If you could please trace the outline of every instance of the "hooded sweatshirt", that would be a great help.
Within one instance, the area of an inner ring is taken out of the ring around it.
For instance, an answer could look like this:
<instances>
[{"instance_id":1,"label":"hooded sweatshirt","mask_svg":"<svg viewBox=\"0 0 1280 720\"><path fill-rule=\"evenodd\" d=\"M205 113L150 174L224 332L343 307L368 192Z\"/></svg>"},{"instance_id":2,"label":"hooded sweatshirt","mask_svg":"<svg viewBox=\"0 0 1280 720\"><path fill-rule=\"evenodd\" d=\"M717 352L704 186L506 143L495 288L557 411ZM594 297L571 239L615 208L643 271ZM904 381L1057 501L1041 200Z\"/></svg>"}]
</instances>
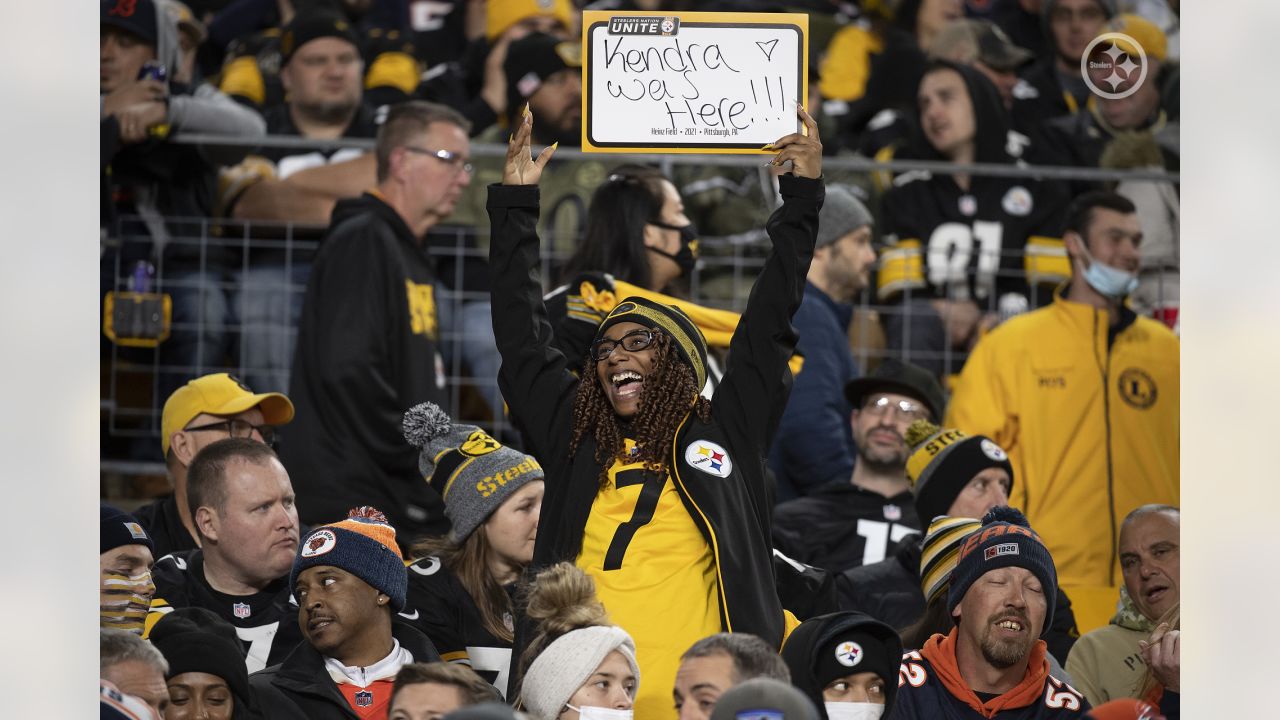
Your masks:
<instances>
[{"instance_id":1,"label":"hooded sweatshirt","mask_svg":"<svg viewBox=\"0 0 1280 720\"><path fill-rule=\"evenodd\" d=\"M882 216L887 246L882 252L877 278L877 296L882 300L893 300L906 292L929 297L976 301L981 307L994 306L996 299L1011 294L1028 298L1034 285L1049 289L1071 275L1061 236L1068 197L1061 182L973 175L967 190L960 187L952 175L913 171L900 175L883 198ZM1009 119L994 85L975 68L944 62L935 63L959 73L968 92L974 114L974 159L975 163L1019 164L1029 145L1025 136L1010 130ZM930 144L921 127L916 127L910 146L910 157L944 162L949 160ZM1047 303L1052 294L1046 290L1035 297Z\"/></svg>"},{"instance_id":2,"label":"hooded sweatshirt","mask_svg":"<svg viewBox=\"0 0 1280 720\"><path fill-rule=\"evenodd\" d=\"M1066 666L1074 681L1090 702L1096 705L1118 698L1128 697L1137 698L1141 696L1142 684L1146 677L1147 667L1140 650L1139 642L1148 639L1157 625L1139 611L1125 587L1120 588L1120 606L1108 625L1089 632L1080 638L1072 649Z\"/></svg>"},{"instance_id":3,"label":"hooded sweatshirt","mask_svg":"<svg viewBox=\"0 0 1280 720\"><path fill-rule=\"evenodd\" d=\"M404 545L421 533L442 534L447 528L441 500L420 475L417 450L404 441L400 428L404 410L422 402L446 403L444 364L439 352L434 267L422 243L396 211L373 192L337 203L329 230L319 250L305 295L289 392L297 412L294 421L284 429L280 455L297 489L300 518L312 525L339 519L352 507L369 504L384 509Z\"/></svg>"},{"instance_id":4,"label":"hooded sweatshirt","mask_svg":"<svg viewBox=\"0 0 1280 720\"><path fill-rule=\"evenodd\" d=\"M889 667L897 671L896 661L902 653L902 644L896 632L888 626L860 612L839 612L810 619L800 624L788 637L780 653L791 672L791 683L814 703L822 720L828 719L823 698L823 689L831 680L823 681L816 675L833 643L842 637L855 632L862 636L872 636L878 640L877 647L862 647L863 653L848 670L850 675L873 670L869 667L860 667L862 659L888 658ZM898 688L897 674L891 671L884 679L885 702L884 719L891 716Z\"/></svg>"}]
</instances>

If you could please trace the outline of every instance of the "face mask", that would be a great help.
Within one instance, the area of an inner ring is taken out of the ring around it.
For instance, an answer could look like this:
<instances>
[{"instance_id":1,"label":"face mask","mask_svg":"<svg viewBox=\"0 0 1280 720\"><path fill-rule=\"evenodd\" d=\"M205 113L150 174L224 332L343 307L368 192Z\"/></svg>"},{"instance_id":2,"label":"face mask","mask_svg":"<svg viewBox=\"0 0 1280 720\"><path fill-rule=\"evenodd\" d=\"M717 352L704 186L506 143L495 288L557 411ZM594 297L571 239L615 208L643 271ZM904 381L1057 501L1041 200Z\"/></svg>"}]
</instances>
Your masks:
<instances>
[{"instance_id":1,"label":"face mask","mask_svg":"<svg viewBox=\"0 0 1280 720\"><path fill-rule=\"evenodd\" d=\"M1089 263L1088 267L1084 269L1083 277L1087 284L1101 294L1113 300L1118 300L1130 295L1138 286L1140 280L1133 274L1096 261L1082 245L1080 250Z\"/></svg>"},{"instance_id":2,"label":"face mask","mask_svg":"<svg viewBox=\"0 0 1280 720\"><path fill-rule=\"evenodd\" d=\"M100 626L104 628L115 628L141 634L150 602L155 590L150 571L144 571L138 575L130 576L113 573L102 574L100 596Z\"/></svg>"},{"instance_id":3,"label":"face mask","mask_svg":"<svg viewBox=\"0 0 1280 720\"><path fill-rule=\"evenodd\" d=\"M683 275L687 277L691 275L696 266L696 262L698 255L698 233L695 225L691 223L684 226L676 226L657 221L650 221L650 224L661 228L678 231L680 235L680 249L675 255L649 246L649 250L674 261L680 268Z\"/></svg>"},{"instance_id":4,"label":"face mask","mask_svg":"<svg viewBox=\"0 0 1280 720\"><path fill-rule=\"evenodd\" d=\"M883 714L886 705L876 703L858 702L825 702L824 704L829 720L878 720Z\"/></svg>"},{"instance_id":5,"label":"face mask","mask_svg":"<svg viewBox=\"0 0 1280 720\"><path fill-rule=\"evenodd\" d=\"M592 706L574 707L566 702L566 707L578 711L580 715L581 720L633 720L633 712L631 709L623 710Z\"/></svg>"}]
</instances>

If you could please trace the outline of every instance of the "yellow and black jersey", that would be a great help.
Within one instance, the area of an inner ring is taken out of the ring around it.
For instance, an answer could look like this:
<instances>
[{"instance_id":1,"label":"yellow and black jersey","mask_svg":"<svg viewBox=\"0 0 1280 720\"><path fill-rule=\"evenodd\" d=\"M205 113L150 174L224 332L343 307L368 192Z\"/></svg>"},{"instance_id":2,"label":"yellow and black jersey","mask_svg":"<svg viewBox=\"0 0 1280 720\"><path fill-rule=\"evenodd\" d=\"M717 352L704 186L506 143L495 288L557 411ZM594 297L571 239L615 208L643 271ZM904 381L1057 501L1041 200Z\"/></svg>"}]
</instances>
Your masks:
<instances>
[{"instance_id":1,"label":"yellow and black jersey","mask_svg":"<svg viewBox=\"0 0 1280 720\"><path fill-rule=\"evenodd\" d=\"M506 696L512 643L495 636L484 625L475 602L456 575L443 565L438 557L428 556L409 564L407 602L405 610L401 614L405 621L422 631L433 643L444 661L461 663L469 666ZM508 612L502 620L514 629L512 616ZM509 586L508 593L515 589Z\"/></svg>"},{"instance_id":2,"label":"yellow and black jersey","mask_svg":"<svg viewBox=\"0 0 1280 720\"><path fill-rule=\"evenodd\" d=\"M287 577L280 578L261 592L246 596L227 595L212 588L203 574L203 550L196 550L166 555L156 562L152 575L157 589L144 625L144 637L148 636L152 628L165 614L181 608L200 607L211 611L235 627L246 654L246 666L250 673L281 662L303 639L297 620L298 609L287 586Z\"/></svg>"},{"instance_id":3,"label":"yellow and black jersey","mask_svg":"<svg viewBox=\"0 0 1280 720\"><path fill-rule=\"evenodd\" d=\"M611 621L627 630L636 641L636 656L645 678L636 701L637 717L654 717L670 709L669 688L673 685L681 654L699 639L720 631L720 608L715 563L709 545L682 502L669 474L645 470L642 463L628 462L626 457L616 460L608 474L608 484L596 495L584 530L582 548L575 563L594 579L598 597L608 610ZM627 454L634 451L635 443L626 439Z\"/></svg>"}]
</instances>

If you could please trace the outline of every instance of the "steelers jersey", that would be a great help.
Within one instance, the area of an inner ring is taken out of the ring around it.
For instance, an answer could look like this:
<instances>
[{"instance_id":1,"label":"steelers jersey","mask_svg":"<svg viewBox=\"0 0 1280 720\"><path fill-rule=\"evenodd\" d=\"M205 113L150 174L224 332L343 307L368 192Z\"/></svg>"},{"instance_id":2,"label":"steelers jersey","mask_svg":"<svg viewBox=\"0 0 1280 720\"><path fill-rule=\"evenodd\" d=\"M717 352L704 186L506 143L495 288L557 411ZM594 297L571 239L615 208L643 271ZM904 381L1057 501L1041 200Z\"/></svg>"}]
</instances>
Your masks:
<instances>
[{"instance_id":1,"label":"steelers jersey","mask_svg":"<svg viewBox=\"0 0 1280 720\"><path fill-rule=\"evenodd\" d=\"M287 576L279 579L259 593L247 596L228 595L212 589L204 575L202 550L166 555L156 562L152 573L156 589L145 624L144 637L148 636L155 623L171 610L189 607L200 607L210 610L235 627L246 654L246 666L250 673L281 662L303 639L297 618L298 608L287 587Z\"/></svg>"},{"instance_id":2,"label":"steelers jersey","mask_svg":"<svg viewBox=\"0 0 1280 720\"><path fill-rule=\"evenodd\" d=\"M1049 302L1052 288L1070 276L1070 266L1061 237L1068 197L1063 184L1022 178L972 177L969 190L962 190L950 176L914 171L900 175L882 199L882 225L885 237L877 279L877 297L883 301L898 299L905 293L932 298L972 301L992 311L1001 297L1011 293L1026 297L1034 307Z\"/></svg>"},{"instance_id":3,"label":"steelers jersey","mask_svg":"<svg viewBox=\"0 0 1280 720\"><path fill-rule=\"evenodd\" d=\"M627 438L624 458L617 459L608 472L608 483L594 498L576 564L594 579L598 597L607 609L611 621L627 630L636 642L637 658L643 679L635 708L635 717L656 717L671 714L671 691L680 657L696 640L721 631L717 573L711 549L687 510L669 474L659 474L645 469L642 463L628 461L636 445Z\"/></svg>"},{"instance_id":4,"label":"steelers jersey","mask_svg":"<svg viewBox=\"0 0 1280 720\"><path fill-rule=\"evenodd\" d=\"M444 660L468 665L506 697L511 657L512 642L495 637L484 625L474 600L455 574L445 567L437 557L428 556L409 564L407 603L404 619L428 636ZM513 628L512 617L508 612L503 618L504 623ZM507 586L509 597L515 586Z\"/></svg>"}]
</instances>

